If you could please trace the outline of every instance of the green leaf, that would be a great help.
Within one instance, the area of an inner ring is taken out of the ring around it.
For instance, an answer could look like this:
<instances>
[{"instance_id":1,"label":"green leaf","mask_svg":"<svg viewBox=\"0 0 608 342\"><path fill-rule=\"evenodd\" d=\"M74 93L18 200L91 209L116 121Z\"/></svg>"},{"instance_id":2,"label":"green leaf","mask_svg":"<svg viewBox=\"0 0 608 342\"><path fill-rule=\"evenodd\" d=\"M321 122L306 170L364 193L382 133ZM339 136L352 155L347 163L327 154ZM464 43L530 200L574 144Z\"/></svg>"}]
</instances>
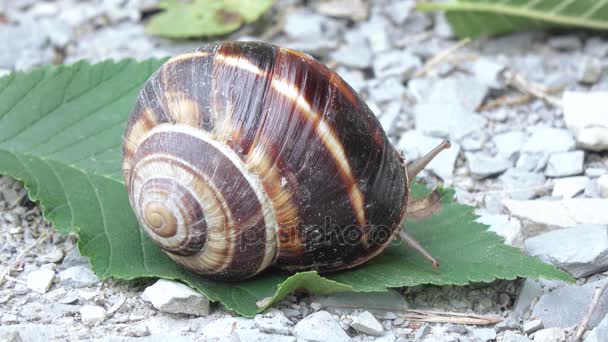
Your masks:
<instances>
[{"instance_id":1,"label":"green leaf","mask_svg":"<svg viewBox=\"0 0 608 342\"><path fill-rule=\"evenodd\" d=\"M503 244L498 236L487 231L485 226L473 222L472 208L454 203L452 190L442 190L442 210L430 219L407 223L409 231L443 263L439 269L434 269L416 254L398 245L392 246L370 262L353 270L321 276L314 272L305 272L290 276L269 271L247 281L228 283L211 281L190 272L174 263L141 232L129 204L121 173L121 141L127 118L139 90L147 78L162 64L163 60L149 60L141 63L128 60L117 63L109 62L93 65L83 62L70 66L40 68L28 73L16 73L0 79L0 173L22 180L32 200L39 201L46 219L64 233L75 231L79 236L79 248L82 254L89 257L93 269L98 276L131 279L145 277L160 277L184 281L213 300L222 302L227 308L250 317L295 290L306 289L312 293L325 294L341 291L384 291L388 288L424 284L459 284L525 277L573 280L568 275L556 269ZM429 190L415 183L412 190L415 196L421 196Z\"/></svg>"},{"instance_id":2,"label":"green leaf","mask_svg":"<svg viewBox=\"0 0 608 342\"><path fill-rule=\"evenodd\" d=\"M440 10L445 11L446 16L456 35L463 38L467 37L472 38L511 32L542 29L556 27L573 27L603 30L608 30L608 3L604 1L586 0L553 1L545 0L507 0L503 1L487 0L457 0L449 2L434 2L417 4L417 9L425 11Z\"/></svg>"},{"instance_id":3,"label":"green leaf","mask_svg":"<svg viewBox=\"0 0 608 342\"><path fill-rule=\"evenodd\" d=\"M186 38L223 35L234 31L244 25L255 21L274 4L274 0L199 0L188 1L172 0L165 0L160 4L164 11L154 16L147 25L147 31L152 34L170 38Z\"/></svg>"}]
</instances>

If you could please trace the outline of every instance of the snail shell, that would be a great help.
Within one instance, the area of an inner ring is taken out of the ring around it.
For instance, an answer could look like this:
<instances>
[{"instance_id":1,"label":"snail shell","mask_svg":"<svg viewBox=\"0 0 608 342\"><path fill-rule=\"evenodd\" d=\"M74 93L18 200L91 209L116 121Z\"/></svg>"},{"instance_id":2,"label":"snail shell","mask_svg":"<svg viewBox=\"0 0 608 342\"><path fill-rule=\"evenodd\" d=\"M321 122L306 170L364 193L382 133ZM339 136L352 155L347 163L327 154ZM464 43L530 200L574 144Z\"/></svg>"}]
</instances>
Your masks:
<instances>
[{"instance_id":1,"label":"snail shell","mask_svg":"<svg viewBox=\"0 0 608 342\"><path fill-rule=\"evenodd\" d=\"M250 277L271 266L292 272L302 270L334 271L360 265L380 253L395 235L404 215L408 197L407 180L403 158L389 142L375 116L357 94L337 74L306 54L262 43L246 42L225 42L205 46L195 52L180 55L166 62L144 85L130 117L123 144L123 171L131 205L143 229L169 256L189 269L215 279L236 280Z\"/></svg>"}]
</instances>

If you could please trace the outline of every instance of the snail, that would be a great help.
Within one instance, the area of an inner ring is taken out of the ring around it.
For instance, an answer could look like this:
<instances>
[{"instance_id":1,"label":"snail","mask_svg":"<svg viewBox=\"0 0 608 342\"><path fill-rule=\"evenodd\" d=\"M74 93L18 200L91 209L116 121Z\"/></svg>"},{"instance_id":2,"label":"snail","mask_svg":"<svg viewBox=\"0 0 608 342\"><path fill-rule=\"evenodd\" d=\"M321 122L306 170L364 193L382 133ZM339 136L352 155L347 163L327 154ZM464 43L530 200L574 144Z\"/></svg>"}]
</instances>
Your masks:
<instances>
[{"instance_id":1,"label":"snail","mask_svg":"<svg viewBox=\"0 0 608 342\"><path fill-rule=\"evenodd\" d=\"M143 86L129 119L123 141L123 172L131 206L142 228L172 259L193 271L213 279L231 281L249 278L270 267L289 272L308 270L331 272L358 266L378 255L397 237L438 266L438 262L401 228L405 215L423 212L437 202L437 193L415 203L409 197L409 181L450 143L446 141L422 158L407 165L402 156L391 144L375 116L355 91L334 72L307 54L259 42L222 42L208 45L193 52L176 56L161 66Z\"/></svg>"}]
</instances>

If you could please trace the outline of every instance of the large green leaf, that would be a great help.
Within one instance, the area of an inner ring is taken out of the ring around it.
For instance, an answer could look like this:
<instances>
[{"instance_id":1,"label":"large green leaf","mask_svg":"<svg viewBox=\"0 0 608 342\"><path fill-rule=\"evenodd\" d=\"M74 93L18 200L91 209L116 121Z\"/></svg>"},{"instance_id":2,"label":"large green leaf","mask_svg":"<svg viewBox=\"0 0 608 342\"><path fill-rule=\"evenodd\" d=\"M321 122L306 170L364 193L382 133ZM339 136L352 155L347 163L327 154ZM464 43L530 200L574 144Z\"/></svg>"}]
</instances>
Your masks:
<instances>
[{"instance_id":1,"label":"large green leaf","mask_svg":"<svg viewBox=\"0 0 608 342\"><path fill-rule=\"evenodd\" d=\"M608 29L608 2L601 0L566 0L562 1L550 0L506 0L502 1L488 0L457 0L449 2L426 2L417 4L417 8L421 10L445 10L446 16L456 35L463 38L468 37L473 38L481 36L519 31L539 29L554 27L574 27L604 30Z\"/></svg>"},{"instance_id":2,"label":"large green leaf","mask_svg":"<svg viewBox=\"0 0 608 342\"><path fill-rule=\"evenodd\" d=\"M162 60L149 60L141 63L127 60L118 63L108 62L92 65L83 62L70 66L40 68L28 73L16 73L0 79L0 174L6 174L23 181L32 200L40 201L46 219L63 232L76 231L79 235L79 248L82 254L89 257L93 270L102 278L113 277L127 279L146 277L161 277L181 280L202 292L212 300L222 302L226 307L244 315L252 315L297 289L307 289L313 293L324 294L341 291L384 291L388 288L424 284L466 284L470 282L488 282L498 278L511 279L519 276L571 280L566 274L503 244L499 236L486 231L486 227L473 221L472 208L452 202L452 190L443 191L441 212L426 220L407 223L412 234L442 261L442 267L435 269L413 252L395 244L372 261L358 268L322 277L315 272L305 272L290 276L268 272L250 280L234 283L214 282L191 273L177 265L157 248L140 230L129 205L121 173L121 141L128 114L144 81L160 66ZM419 197L428 190L416 184L412 192Z\"/></svg>"},{"instance_id":3,"label":"large green leaf","mask_svg":"<svg viewBox=\"0 0 608 342\"><path fill-rule=\"evenodd\" d=\"M244 24L250 23L256 20L273 5L274 0L194 0L190 1L170 0L165 0L159 6L165 10L152 18L146 27L149 33L170 38L186 38L222 35L235 31Z\"/></svg>"}]
</instances>

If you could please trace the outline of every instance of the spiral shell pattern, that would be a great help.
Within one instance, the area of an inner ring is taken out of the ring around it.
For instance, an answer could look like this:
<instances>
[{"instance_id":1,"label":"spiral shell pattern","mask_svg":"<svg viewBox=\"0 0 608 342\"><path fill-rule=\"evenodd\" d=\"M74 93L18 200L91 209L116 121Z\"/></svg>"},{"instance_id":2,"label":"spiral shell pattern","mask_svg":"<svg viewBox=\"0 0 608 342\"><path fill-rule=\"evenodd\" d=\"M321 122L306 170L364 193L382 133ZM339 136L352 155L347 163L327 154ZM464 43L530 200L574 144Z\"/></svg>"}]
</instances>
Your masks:
<instances>
[{"instance_id":1,"label":"spiral shell pattern","mask_svg":"<svg viewBox=\"0 0 608 342\"><path fill-rule=\"evenodd\" d=\"M233 280L250 277L271 266L290 271L310 269L329 271L356 266L381 252L390 241L403 216L407 199L407 181L401 156L392 147L374 116L354 91L337 75L306 54L261 43L229 42L209 45L195 52L178 56L165 63L148 81L142 90L130 118L123 143L123 170L131 204L144 230L170 257L192 270L216 279Z\"/></svg>"}]
</instances>

